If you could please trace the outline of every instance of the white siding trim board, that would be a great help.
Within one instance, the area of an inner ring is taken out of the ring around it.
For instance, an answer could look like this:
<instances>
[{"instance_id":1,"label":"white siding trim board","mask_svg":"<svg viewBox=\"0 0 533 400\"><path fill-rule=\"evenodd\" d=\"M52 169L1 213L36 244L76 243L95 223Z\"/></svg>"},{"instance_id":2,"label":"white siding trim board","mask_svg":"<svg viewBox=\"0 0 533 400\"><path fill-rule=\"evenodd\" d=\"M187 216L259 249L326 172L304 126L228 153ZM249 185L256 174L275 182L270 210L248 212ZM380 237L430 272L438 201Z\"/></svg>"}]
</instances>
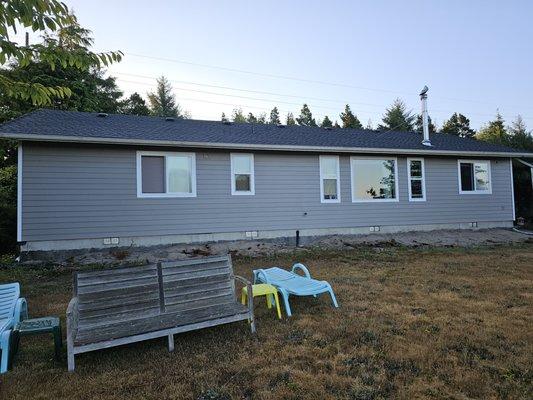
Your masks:
<instances>
[{"instance_id":1,"label":"white siding trim board","mask_svg":"<svg viewBox=\"0 0 533 400\"><path fill-rule=\"evenodd\" d=\"M22 196L23 190L22 192L23 172L23 151L22 142L18 142L18 147L17 173L17 241L22 242Z\"/></svg>"}]
</instances>

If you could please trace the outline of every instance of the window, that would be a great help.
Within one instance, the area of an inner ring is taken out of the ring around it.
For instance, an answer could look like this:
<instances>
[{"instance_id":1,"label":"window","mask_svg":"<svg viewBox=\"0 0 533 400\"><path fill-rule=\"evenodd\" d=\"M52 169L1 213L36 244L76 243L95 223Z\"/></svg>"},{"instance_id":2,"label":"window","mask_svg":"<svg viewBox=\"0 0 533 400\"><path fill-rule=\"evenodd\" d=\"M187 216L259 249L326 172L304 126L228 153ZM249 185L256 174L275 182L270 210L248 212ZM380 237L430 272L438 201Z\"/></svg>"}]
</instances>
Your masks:
<instances>
[{"instance_id":1,"label":"window","mask_svg":"<svg viewBox=\"0 0 533 400\"><path fill-rule=\"evenodd\" d=\"M397 164L396 158L357 157L351 157L352 202L377 202L398 201Z\"/></svg>"},{"instance_id":2,"label":"window","mask_svg":"<svg viewBox=\"0 0 533 400\"><path fill-rule=\"evenodd\" d=\"M149 152L137 152L137 197L196 197L196 167L195 154L191 153Z\"/></svg>"},{"instance_id":3,"label":"window","mask_svg":"<svg viewBox=\"0 0 533 400\"><path fill-rule=\"evenodd\" d=\"M336 203L340 202L340 183L339 160L339 156L319 156L320 172L320 185L321 203Z\"/></svg>"},{"instance_id":4,"label":"window","mask_svg":"<svg viewBox=\"0 0 533 400\"><path fill-rule=\"evenodd\" d=\"M408 174L408 181L409 197L409 201L426 201L425 178L425 172L424 159L419 159L407 158Z\"/></svg>"},{"instance_id":5,"label":"window","mask_svg":"<svg viewBox=\"0 0 533 400\"><path fill-rule=\"evenodd\" d=\"M231 153L231 191L232 195L255 195L254 170L254 158L253 154Z\"/></svg>"},{"instance_id":6,"label":"window","mask_svg":"<svg viewBox=\"0 0 533 400\"><path fill-rule=\"evenodd\" d=\"M466 160L458 160L459 188L459 194L491 194L491 172L490 161Z\"/></svg>"}]
</instances>

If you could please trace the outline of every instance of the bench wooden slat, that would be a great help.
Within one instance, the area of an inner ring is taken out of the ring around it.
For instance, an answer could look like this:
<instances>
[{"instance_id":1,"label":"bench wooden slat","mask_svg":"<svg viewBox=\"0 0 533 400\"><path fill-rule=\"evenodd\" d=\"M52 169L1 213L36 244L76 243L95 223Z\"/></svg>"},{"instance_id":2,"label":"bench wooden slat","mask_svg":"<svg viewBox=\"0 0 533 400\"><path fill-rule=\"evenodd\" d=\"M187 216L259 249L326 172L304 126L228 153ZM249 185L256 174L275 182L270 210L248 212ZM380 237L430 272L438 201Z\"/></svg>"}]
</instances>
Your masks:
<instances>
[{"instance_id":1,"label":"bench wooden slat","mask_svg":"<svg viewBox=\"0 0 533 400\"><path fill-rule=\"evenodd\" d=\"M154 277L157 271L144 271L142 272L132 272L131 274L127 274L113 275L111 280L108 276L96 276L89 278L82 279L78 279L78 287L83 287L105 283L117 283L131 281L136 281L145 279L149 279Z\"/></svg>"},{"instance_id":2,"label":"bench wooden slat","mask_svg":"<svg viewBox=\"0 0 533 400\"><path fill-rule=\"evenodd\" d=\"M82 279L97 276L108 276L133 273L153 270L154 272L156 269L156 264L148 264L150 265L132 267L116 268L100 270L77 272L78 279Z\"/></svg>"},{"instance_id":3,"label":"bench wooden slat","mask_svg":"<svg viewBox=\"0 0 533 400\"><path fill-rule=\"evenodd\" d=\"M166 261L161 263L163 269L174 267L184 266L188 266L202 264L217 263L215 262L223 261L228 262L230 256L224 255L226 256L217 256L202 258L193 259L176 261Z\"/></svg>"}]
</instances>

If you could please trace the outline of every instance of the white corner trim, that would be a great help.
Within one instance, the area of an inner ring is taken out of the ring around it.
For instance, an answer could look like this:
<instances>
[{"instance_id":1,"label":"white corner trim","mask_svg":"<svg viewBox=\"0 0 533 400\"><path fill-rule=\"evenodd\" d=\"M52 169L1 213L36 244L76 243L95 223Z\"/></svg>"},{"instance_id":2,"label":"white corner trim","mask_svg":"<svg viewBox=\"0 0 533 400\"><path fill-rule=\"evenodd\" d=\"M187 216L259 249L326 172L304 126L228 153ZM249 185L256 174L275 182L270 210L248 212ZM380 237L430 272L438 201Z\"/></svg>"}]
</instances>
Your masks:
<instances>
[{"instance_id":1,"label":"white corner trim","mask_svg":"<svg viewBox=\"0 0 533 400\"><path fill-rule=\"evenodd\" d=\"M457 159L458 181L458 188L459 194L473 195L479 194L484 195L488 195L492 194L492 181L491 164L491 160L471 159ZM479 190L475 189L476 182L475 179L475 166L473 171L474 175L473 177L474 179L474 190L470 191L463 191L461 183L461 171L460 167L461 163L473 163L471 164L480 163L485 163L488 165L489 185L489 190Z\"/></svg>"},{"instance_id":2,"label":"white corner trim","mask_svg":"<svg viewBox=\"0 0 533 400\"><path fill-rule=\"evenodd\" d=\"M513 221L517 220L516 219L515 201L514 190L514 178L513 167L512 158L509 159L510 173L510 185L512 201L512 205ZM531 170L532 174L532 186L533 184L533 166Z\"/></svg>"},{"instance_id":3,"label":"white corner trim","mask_svg":"<svg viewBox=\"0 0 533 400\"><path fill-rule=\"evenodd\" d=\"M368 156L350 156L350 175L351 191L352 203L367 203L390 202L399 202L399 190L398 161L397 157L390 157ZM355 195L354 174L354 169L353 162L356 160L360 160L363 159L369 159L394 160L395 168L394 175L395 173L395 198L387 199L357 199Z\"/></svg>"},{"instance_id":4,"label":"white corner trim","mask_svg":"<svg viewBox=\"0 0 533 400\"><path fill-rule=\"evenodd\" d=\"M23 192L22 188L23 176L23 153L22 142L18 142L18 147L17 173L17 241L22 243L22 196Z\"/></svg>"},{"instance_id":5,"label":"white corner trim","mask_svg":"<svg viewBox=\"0 0 533 400\"><path fill-rule=\"evenodd\" d=\"M426 202L426 187L425 166L425 162L424 158L407 158L407 165L408 187L408 194L410 202ZM411 182L412 180L410 166L411 161L421 161L421 170L422 176L421 180L422 186L422 198L412 198L412 189Z\"/></svg>"},{"instance_id":6,"label":"white corner trim","mask_svg":"<svg viewBox=\"0 0 533 400\"><path fill-rule=\"evenodd\" d=\"M137 198L173 198L196 197L197 195L196 180L196 157L195 153L173 152L145 151L136 151L136 178ZM160 156L165 157L165 182L167 190L169 186L169 178L166 167L166 158L170 156L184 156L189 157L191 173L191 192L177 192L155 193L142 193L142 172L141 157L143 156Z\"/></svg>"},{"instance_id":7,"label":"white corner trim","mask_svg":"<svg viewBox=\"0 0 533 400\"><path fill-rule=\"evenodd\" d=\"M340 160L339 156L331 155L319 155L319 163L320 185L320 197L321 203L341 203L340 180ZM324 189L323 180L325 179L336 179L337 199L324 199ZM322 160L328 158L332 158L336 160L336 177L328 177L324 175L322 168Z\"/></svg>"},{"instance_id":8,"label":"white corner trim","mask_svg":"<svg viewBox=\"0 0 533 400\"><path fill-rule=\"evenodd\" d=\"M251 153L230 153L231 173L231 195L255 195L255 172L254 163L255 165L254 155ZM237 156L246 156L250 157L251 162L250 177L250 191L237 191L235 183L235 167L234 158Z\"/></svg>"}]
</instances>

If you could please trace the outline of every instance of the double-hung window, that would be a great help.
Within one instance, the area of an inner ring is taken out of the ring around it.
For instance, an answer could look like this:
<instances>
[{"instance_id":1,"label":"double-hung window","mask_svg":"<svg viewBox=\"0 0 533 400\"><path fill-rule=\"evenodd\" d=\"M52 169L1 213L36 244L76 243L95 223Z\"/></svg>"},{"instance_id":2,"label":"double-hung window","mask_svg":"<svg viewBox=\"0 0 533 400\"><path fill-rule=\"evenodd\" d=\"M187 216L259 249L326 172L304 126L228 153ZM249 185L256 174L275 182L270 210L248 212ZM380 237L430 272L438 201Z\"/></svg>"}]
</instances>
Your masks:
<instances>
[{"instance_id":1,"label":"double-hung window","mask_svg":"<svg viewBox=\"0 0 533 400\"><path fill-rule=\"evenodd\" d=\"M235 153L230 154L231 162L231 191L232 195L255 195L254 158L253 154Z\"/></svg>"},{"instance_id":2,"label":"double-hung window","mask_svg":"<svg viewBox=\"0 0 533 400\"><path fill-rule=\"evenodd\" d=\"M472 160L458 160L459 190L459 194L492 194L491 183L491 170L490 161Z\"/></svg>"},{"instance_id":3,"label":"double-hung window","mask_svg":"<svg viewBox=\"0 0 533 400\"><path fill-rule=\"evenodd\" d=\"M162 152L139 151L137 154L137 197L196 197L196 162L194 153Z\"/></svg>"},{"instance_id":4,"label":"double-hung window","mask_svg":"<svg viewBox=\"0 0 533 400\"><path fill-rule=\"evenodd\" d=\"M383 202L398 201L397 158L363 157L351 157L352 202Z\"/></svg>"},{"instance_id":5,"label":"double-hung window","mask_svg":"<svg viewBox=\"0 0 533 400\"><path fill-rule=\"evenodd\" d=\"M425 176L425 172L424 159L420 158L407 158L408 174L408 179L409 201L426 201Z\"/></svg>"},{"instance_id":6,"label":"double-hung window","mask_svg":"<svg viewBox=\"0 0 533 400\"><path fill-rule=\"evenodd\" d=\"M319 156L320 172L320 187L321 203L340 203L340 177L339 156Z\"/></svg>"}]
</instances>

